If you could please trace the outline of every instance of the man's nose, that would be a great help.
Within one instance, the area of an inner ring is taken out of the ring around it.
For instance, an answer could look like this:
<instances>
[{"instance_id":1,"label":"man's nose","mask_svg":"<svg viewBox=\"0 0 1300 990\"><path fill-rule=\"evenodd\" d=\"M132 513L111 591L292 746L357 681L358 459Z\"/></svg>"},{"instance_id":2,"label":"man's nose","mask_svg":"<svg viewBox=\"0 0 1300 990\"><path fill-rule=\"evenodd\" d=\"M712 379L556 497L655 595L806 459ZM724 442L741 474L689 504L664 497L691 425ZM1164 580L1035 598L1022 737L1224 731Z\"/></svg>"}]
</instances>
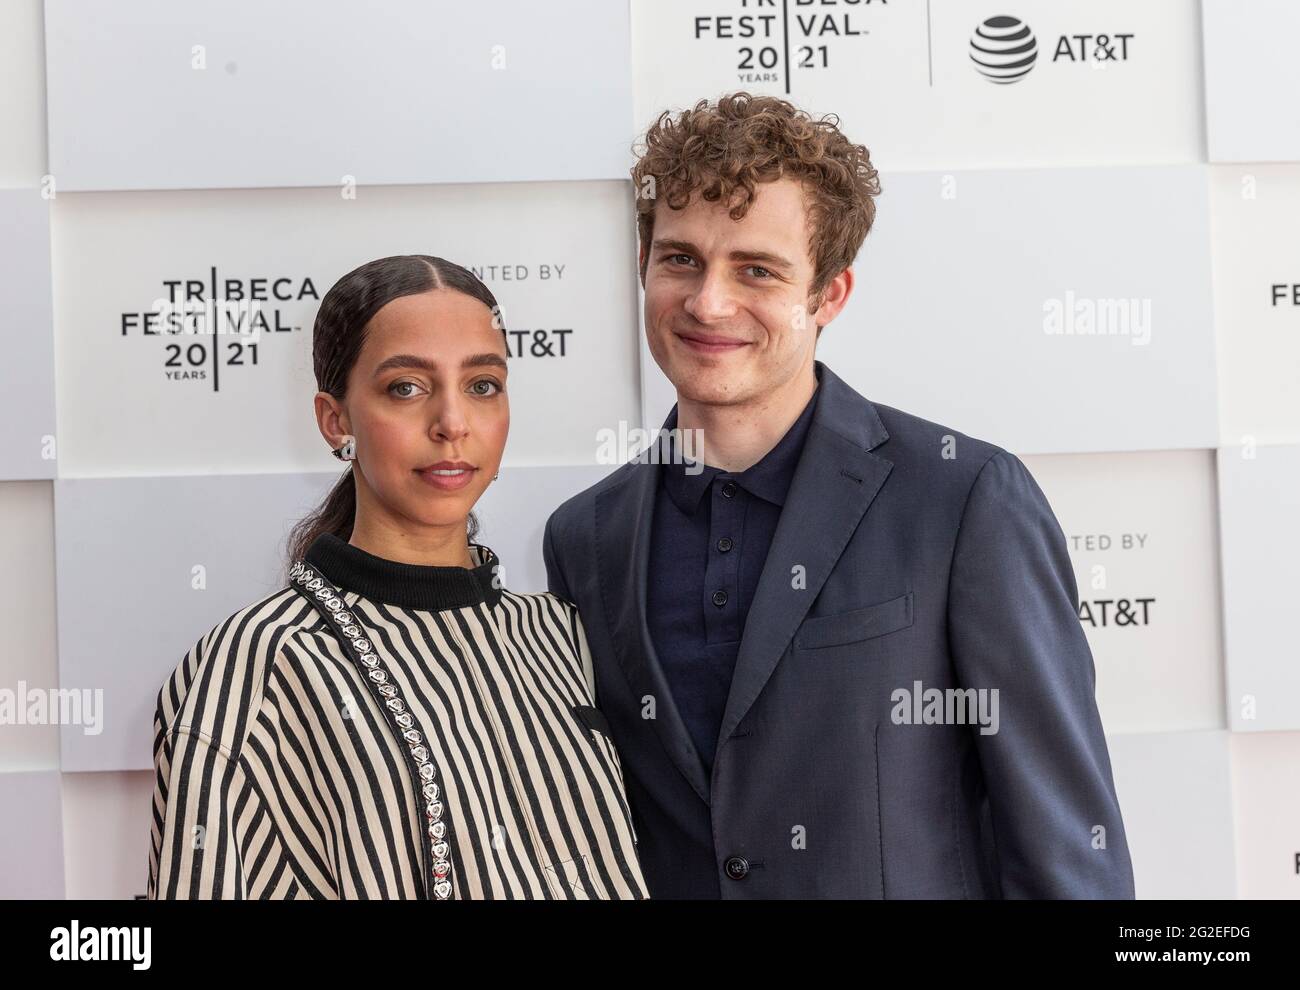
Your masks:
<instances>
[{"instance_id":1,"label":"man's nose","mask_svg":"<svg viewBox=\"0 0 1300 990\"><path fill-rule=\"evenodd\" d=\"M694 292L689 295L685 303L685 310L701 323L710 323L731 317L736 312L736 303L732 285L722 272L706 272Z\"/></svg>"}]
</instances>

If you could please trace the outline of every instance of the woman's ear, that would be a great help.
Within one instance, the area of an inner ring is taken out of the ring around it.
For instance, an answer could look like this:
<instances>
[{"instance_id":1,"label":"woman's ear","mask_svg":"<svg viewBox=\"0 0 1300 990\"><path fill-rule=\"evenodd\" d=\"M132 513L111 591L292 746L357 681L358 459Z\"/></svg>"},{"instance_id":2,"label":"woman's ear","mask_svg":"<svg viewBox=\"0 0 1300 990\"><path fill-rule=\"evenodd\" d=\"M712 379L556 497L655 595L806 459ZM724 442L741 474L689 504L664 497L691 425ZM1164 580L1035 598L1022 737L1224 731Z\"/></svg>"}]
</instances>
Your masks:
<instances>
[{"instance_id":1,"label":"woman's ear","mask_svg":"<svg viewBox=\"0 0 1300 990\"><path fill-rule=\"evenodd\" d=\"M332 451L341 446L345 436L351 433L346 410L335 397L324 391L318 391L314 399L314 407L319 430Z\"/></svg>"}]
</instances>

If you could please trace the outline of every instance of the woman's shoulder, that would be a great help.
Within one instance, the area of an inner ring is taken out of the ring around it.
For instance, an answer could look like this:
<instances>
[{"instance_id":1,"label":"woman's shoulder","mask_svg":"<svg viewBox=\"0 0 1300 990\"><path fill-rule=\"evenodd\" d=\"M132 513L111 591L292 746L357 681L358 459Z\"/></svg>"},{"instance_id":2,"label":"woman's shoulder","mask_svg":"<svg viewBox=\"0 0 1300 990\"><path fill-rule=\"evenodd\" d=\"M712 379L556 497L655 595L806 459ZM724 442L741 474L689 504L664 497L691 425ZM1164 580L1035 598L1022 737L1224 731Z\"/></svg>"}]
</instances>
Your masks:
<instances>
[{"instance_id":1,"label":"woman's shoulder","mask_svg":"<svg viewBox=\"0 0 1300 990\"><path fill-rule=\"evenodd\" d=\"M297 633L309 631L324 621L313 605L290 585L248 603L213 625L193 644L158 691L155 719L155 747L175 732L187 732L221 748L229 756L238 750L264 695L267 678L283 648Z\"/></svg>"},{"instance_id":2,"label":"woman's shoulder","mask_svg":"<svg viewBox=\"0 0 1300 990\"><path fill-rule=\"evenodd\" d=\"M540 592L519 592L503 590L503 600L511 600L517 604L545 611L567 622L571 622L578 619L578 612L576 604L564 597L548 591Z\"/></svg>"},{"instance_id":3,"label":"woman's shoulder","mask_svg":"<svg viewBox=\"0 0 1300 990\"><path fill-rule=\"evenodd\" d=\"M546 638L548 642L553 641L560 645L568 661L577 669L581 670L589 691L593 689L592 659L584 624L577 605L568 599L548 591L524 594L506 591L502 600L512 600L530 610L561 635Z\"/></svg>"}]
</instances>

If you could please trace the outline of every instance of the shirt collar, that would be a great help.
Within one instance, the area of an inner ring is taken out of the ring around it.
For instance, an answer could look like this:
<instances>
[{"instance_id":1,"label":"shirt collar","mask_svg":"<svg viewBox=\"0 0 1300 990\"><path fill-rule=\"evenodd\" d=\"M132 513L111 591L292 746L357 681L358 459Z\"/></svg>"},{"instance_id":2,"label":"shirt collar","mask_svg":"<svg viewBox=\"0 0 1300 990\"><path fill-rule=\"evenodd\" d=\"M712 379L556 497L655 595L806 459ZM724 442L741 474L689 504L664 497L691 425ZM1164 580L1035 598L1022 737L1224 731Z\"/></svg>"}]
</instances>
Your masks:
<instances>
[{"instance_id":1,"label":"shirt collar","mask_svg":"<svg viewBox=\"0 0 1300 990\"><path fill-rule=\"evenodd\" d=\"M818 384L801 414L778 443L754 465L739 473L726 472L719 468L705 465L696 474L688 473L684 458L673 456L665 458L662 477L668 495L683 513L693 515L714 479L720 475L734 481L746 491L779 507L783 505L814 416L821 390L819 369ZM677 411L675 406L664 428L672 431L676 426ZM669 433L669 450L676 451L676 433Z\"/></svg>"},{"instance_id":2,"label":"shirt collar","mask_svg":"<svg viewBox=\"0 0 1300 990\"><path fill-rule=\"evenodd\" d=\"M315 568L343 591L352 591L368 599L402 607L439 611L481 604L493 606L500 600L502 589L497 575L500 561L490 548L476 544L469 545L473 568L409 564L373 555L329 532L323 532L316 537L304 555L304 562Z\"/></svg>"}]
</instances>

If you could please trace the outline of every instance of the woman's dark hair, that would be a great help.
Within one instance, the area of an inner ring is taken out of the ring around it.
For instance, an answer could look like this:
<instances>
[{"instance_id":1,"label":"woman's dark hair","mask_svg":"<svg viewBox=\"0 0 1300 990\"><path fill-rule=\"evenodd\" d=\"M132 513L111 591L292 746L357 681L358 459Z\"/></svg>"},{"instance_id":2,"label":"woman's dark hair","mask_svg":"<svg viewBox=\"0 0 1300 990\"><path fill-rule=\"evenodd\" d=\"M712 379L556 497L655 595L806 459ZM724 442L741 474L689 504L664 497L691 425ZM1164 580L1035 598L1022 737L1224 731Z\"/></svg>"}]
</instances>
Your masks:
<instances>
[{"instance_id":1,"label":"woman's dark hair","mask_svg":"<svg viewBox=\"0 0 1300 990\"><path fill-rule=\"evenodd\" d=\"M345 397L348 378L365 341L369 321L384 305L398 298L441 288L453 289L484 303L492 313L496 324L505 332L497 301L488 287L468 269L438 257L422 255L400 255L369 261L340 278L323 297L313 328L313 367L318 389L341 400ZM349 541L355 520L356 494L353 470L350 466L317 509L294 526L287 541L289 563L302 557L318 535L327 532ZM479 523L471 511L467 526L468 541L475 541Z\"/></svg>"}]
</instances>

